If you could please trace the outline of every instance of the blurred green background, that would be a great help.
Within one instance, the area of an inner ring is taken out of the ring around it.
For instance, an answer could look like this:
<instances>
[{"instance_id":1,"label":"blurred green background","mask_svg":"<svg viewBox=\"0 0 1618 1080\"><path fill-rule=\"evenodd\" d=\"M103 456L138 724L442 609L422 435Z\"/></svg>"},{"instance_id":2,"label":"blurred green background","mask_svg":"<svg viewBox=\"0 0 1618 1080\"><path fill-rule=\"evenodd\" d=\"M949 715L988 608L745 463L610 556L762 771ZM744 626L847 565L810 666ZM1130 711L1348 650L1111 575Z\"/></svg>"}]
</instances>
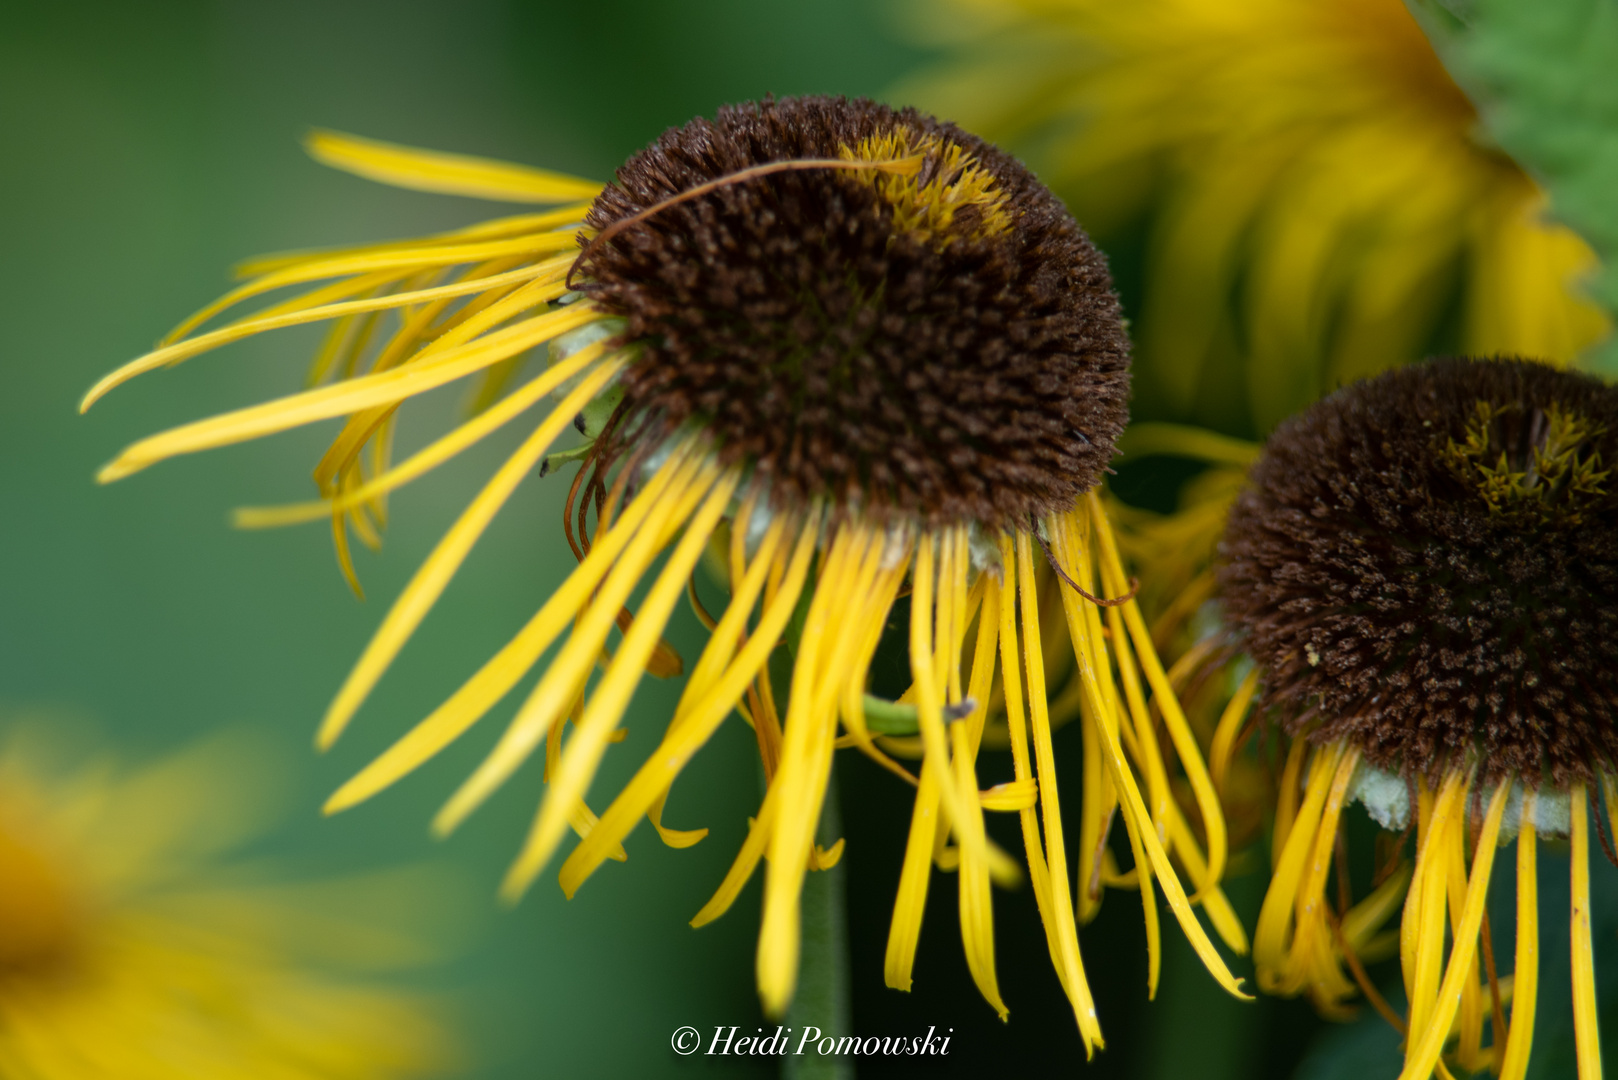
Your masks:
<instances>
[{"instance_id":1,"label":"blurred green background","mask_svg":"<svg viewBox=\"0 0 1618 1080\"><path fill-rule=\"evenodd\" d=\"M530 767L447 845L428 840L427 819L492 741L498 718L389 793L330 821L318 817L320 799L452 690L513 632L572 565L557 520L566 484L533 480L498 520L346 737L322 758L309 749L316 719L400 587L509 444L495 439L395 497L387 548L358 560L371 600L357 603L341 581L323 528L241 534L225 523L230 506L306 499L326 428L173 462L104 490L92 484L94 469L131 440L176 423L288 392L300 382L316 332L261 337L131 384L80 419L74 405L90 383L226 288L229 265L255 252L371 241L472 224L502 207L385 188L314 165L297 144L312 125L601 177L663 130L726 102L805 92L881 95L934 58L899 31L893 11L867 0L716 0L573 5L510 2L11 3L0 29L0 284L6 331L0 382L0 705L12 711L45 705L96 717L122 747L156 751L228 722L270 730L297 764L296 816L267 849L314 873L434 859L470 887L461 920L462 960L421 976L422 985L453 994L476 1076L773 1075L774 1063L675 1056L668 1041L677 1026L762 1025L752 984L758 883L726 918L697 932L686 925L727 869L758 798L754 741L740 722L727 725L676 786L668 821L713 829L707 841L678 853L637 831L627 865L606 868L569 904L546 876L515 912L499 907L493 892L538 800L539 770ZM983 1071L1022 1076L1081 1067L1080 1047L1027 891L997 896L1001 980L1013 1018L1003 1027L973 991L960 954L952 886L934 886L913 995L884 989L880 963L909 815L909 793L858 758L839 764L847 835L856 1033L898 1035L956 1028L950 1058L908 1067L919 1076ZM1109 1045L1086 1076L1290 1077L1322 1025L1297 1001L1240 1006L1223 996L1171 932L1159 1001L1148 1009L1139 907L1116 897L1082 938ZM656 740L678 687L650 683L638 695L626 745L608 757L595 791L614 790ZM452 392L407 415L400 437L404 451L433 435L459 402ZM1230 886L1251 926L1263 881L1252 872ZM672 638L688 659L696 655L699 627L683 611ZM1078 776L1079 732L1058 736L1064 775Z\"/></svg>"}]
</instances>

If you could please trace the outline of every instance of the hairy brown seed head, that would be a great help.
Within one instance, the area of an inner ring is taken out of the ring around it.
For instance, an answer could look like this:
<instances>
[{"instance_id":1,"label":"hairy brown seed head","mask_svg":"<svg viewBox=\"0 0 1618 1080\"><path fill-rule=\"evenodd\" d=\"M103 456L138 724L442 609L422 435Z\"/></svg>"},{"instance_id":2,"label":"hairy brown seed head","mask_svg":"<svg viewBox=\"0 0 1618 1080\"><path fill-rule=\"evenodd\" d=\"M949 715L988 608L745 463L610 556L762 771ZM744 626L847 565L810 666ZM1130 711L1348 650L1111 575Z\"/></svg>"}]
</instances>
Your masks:
<instances>
[{"instance_id":1,"label":"hairy brown seed head","mask_svg":"<svg viewBox=\"0 0 1618 1080\"><path fill-rule=\"evenodd\" d=\"M1618 484L1608 471L1618 458L1618 391L1591 378L1520 360L1444 359L1390 372L1339 391L1277 429L1229 518L1220 573L1226 612L1267 674L1267 700L1294 734L1352 741L1373 763L1411 776L1477 754L1485 774L1565 784L1618 760Z\"/></svg>"},{"instance_id":2,"label":"hairy brown seed head","mask_svg":"<svg viewBox=\"0 0 1618 1080\"><path fill-rule=\"evenodd\" d=\"M1105 262L1059 202L1016 160L950 124L868 101L806 96L732 107L669 132L624 165L589 213L596 230L657 207L587 250L579 268L584 292L628 322L627 336L645 347L623 377L626 407L665 431L695 420L711 432L723 460L755 466L779 500L825 499L876 514L896 512L934 524L967 519L1001 526L1067 508L1099 480L1127 418L1128 346ZM742 177L688 200L664 204L678 193L764 163L806 159L920 162L905 174L825 168Z\"/></svg>"}]
</instances>

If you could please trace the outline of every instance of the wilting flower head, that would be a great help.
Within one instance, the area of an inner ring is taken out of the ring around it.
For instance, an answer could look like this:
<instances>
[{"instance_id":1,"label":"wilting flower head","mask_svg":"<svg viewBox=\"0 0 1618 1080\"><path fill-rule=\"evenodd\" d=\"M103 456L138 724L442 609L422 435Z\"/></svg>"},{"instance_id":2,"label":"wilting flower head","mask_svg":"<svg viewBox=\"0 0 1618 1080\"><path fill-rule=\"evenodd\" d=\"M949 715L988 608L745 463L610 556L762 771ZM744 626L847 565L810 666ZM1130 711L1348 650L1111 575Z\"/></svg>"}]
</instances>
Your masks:
<instances>
[{"instance_id":1,"label":"wilting flower head","mask_svg":"<svg viewBox=\"0 0 1618 1080\"><path fill-rule=\"evenodd\" d=\"M1260 986L1286 995L1305 992L1330 1012L1354 991L1344 965L1381 1009L1360 965L1409 882L1397 942L1408 999L1405 1078L1426 1078L1452 1036L1458 1065L1520 1080L1527 1066L1537 986L1536 835L1568 835L1572 846L1573 995L1580 1080L1600 1077L1590 935L1587 800L1599 818L1598 785L1618 809L1618 499L1609 464L1618 459L1618 391L1593 379L1527 361L1445 359L1395 371L1337 392L1276 431L1230 516L1221 579L1226 613L1262 671L1261 709L1271 710L1294 741L1285 768L1274 840L1276 871L1256 932L1254 952ZM1416 829L1414 874L1392 846L1369 898L1334 912L1325 891L1336 854L1340 893L1348 896L1339 815L1356 798L1388 830ZM1496 848L1514 834L1518 837L1517 951L1508 1030L1484 909ZM1483 1018L1493 1014L1493 1047L1481 1047ZM1445 963L1446 930L1455 941Z\"/></svg>"},{"instance_id":2,"label":"wilting flower head","mask_svg":"<svg viewBox=\"0 0 1618 1080\"><path fill-rule=\"evenodd\" d=\"M1018 871L985 837L983 809L1020 812L1028 867L1056 965L1089 1049L1101 1040L1080 957L1048 717L1036 570L1048 561L1064 578L1060 601L1082 674L1090 752L1080 839L1081 905L1122 877L1106 852L1108 826L1119 809L1135 853L1157 978L1156 879L1212 971L1235 992L1169 861L1178 859L1227 942L1246 945L1217 885L1226 859L1223 823L1206 771L1134 604L1125 578L1095 488L1126 419L1128 349L1104 261L1055 198L1012 158L948 123L863 101L805 97L736 107L668 132L621 168L614 186L331 136L316 136L314 153L343 168L414 187L569 204L423 241L256 263L257 278L180 328L183 335L234 301L290 284L333 279L252 319L170 344L109 377L90 397L134 374L280 324L340 319L315 373L331 385L162 434L131 447L102 474L114 479L166 457L338 416L348 419L317 471L322 503L247 514L249 525L331 516L340 546L379 527L382 495L533 408L530 433L419 570L334 702L320 740L336 738L519 480L538 469L580 459L564 524L580 565L514 638L447 702L333 797L332 810L363 800L435 755L538 667L539 677L496 747L438 815L439 831L454 829L543 744L549 788L505 891L520 895L572 828L581 838L560 869L569 896L646 816L669 845L687 847L707 833L664 826L664 805L683 766L734 710L754 728L769 788L734 867L695 924L721 915L768 855L757 977L767 1010L783 1010L797 977L801 882L841 854L813 843L836 746L855 746L918 789L887 959L888 982L907 989L932 865L958 869L963 940L977 985L999 1011L988 883ZM659 637L686 592L711 633L659 747L598 818L583 801L642 674L676 675L684 666ZM402 464L387 466L387 438L398 407L416 393L478 375L481 413ZM867 674L890 608L909 584L911 689L896 704L866 698ZM980 794L976 760L992 698L1004 702L1014 770L1006 782ZM1173 798L1149 695L1196 794L1204 842ZM731 599L716 617L700 604L691 575L707 551L726 569ZM772 684L767 659L784 641L793 656L790 689ZM550 365L506 393L531 349L548 342ZM558 455L550 448L577 417L588 442ZM924 761L918 777L892 758L908 741ZM368 346L383 311L397 312L397 327ZM651 583L633 616L625 605L643 580Z\"/></svg>"},{"instance_id":3,"label":"wilting flower head","mask_svg":"<svg viewBox=\"0 0 1618 1080\"><path fill-rule=\"evenodd\" d=\"M364 924L340 915L343 902L353 911L357 883L296 883L243 875L235 850L261 826L242 779L262 773L262 758L223 738L137 768L107 758L73 759L35 728L9 730L0 746L0 1074L34 1080L123 1080L133 1077L241 1080L314 1076L363 1080L422 1075L445 1066L446 1035L419 1001L356 977L352 963L395 963L420 949L386 931L372 913ZM330 948L343 941L347 960Z\"/></svg>"},{"instance_id":4,"label":"wilting flower head","mask_svg":"<svg viewBox=\"0 0 1618 1080\"><path fill-rule=\"evenodd\" d=\"M1601 310L1578 295L1577 279L1594 267L1594 254L1574 233L1544 221L1544 194L1514 161L1479 137L1478 111L1452 81L1402 0L1153 0L1125 5L1096 0L956 0L957 19L927 22L963 28L959 60L916 92L990 137L1036 154L1041 172L1093 228L1149 213L1143 305L1134 318L1140 364L1172 412L1193 413L1202 399L1229 403L1232 365L1245 372L1244 400L1261 431L1345 381L1419 358L1451 318L1464 351L1532 354L1565 363L1609 331Z\"/></svg>"}]
</instances>

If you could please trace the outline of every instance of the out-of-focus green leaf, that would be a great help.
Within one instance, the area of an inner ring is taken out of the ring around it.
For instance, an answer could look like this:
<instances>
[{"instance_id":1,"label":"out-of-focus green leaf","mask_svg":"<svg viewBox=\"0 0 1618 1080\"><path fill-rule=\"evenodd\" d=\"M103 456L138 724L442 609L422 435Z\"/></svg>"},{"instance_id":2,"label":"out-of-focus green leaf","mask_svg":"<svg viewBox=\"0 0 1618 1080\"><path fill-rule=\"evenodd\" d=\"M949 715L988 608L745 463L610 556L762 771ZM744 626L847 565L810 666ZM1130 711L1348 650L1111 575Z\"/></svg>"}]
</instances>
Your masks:
<instances>
[{"instance_id":1,"label":"out-of-focus green leaf","mask_svg":"<svg viewBox=\"0 0 1618 1080\"><path fill-rule=\"evenodd\" d=\"M1602 260L1603 270L1587 287L1591 296L1610 311L1618 312L1618 73L1618 0L1408 0L1451 73L1478 105L1488 136L1540 181L1551 194L1551 214L1586 238ZM1618 337L1613 337L1582 358L1582 364L1605 374L1618 374Z\"/></svg>"}]
</instances>

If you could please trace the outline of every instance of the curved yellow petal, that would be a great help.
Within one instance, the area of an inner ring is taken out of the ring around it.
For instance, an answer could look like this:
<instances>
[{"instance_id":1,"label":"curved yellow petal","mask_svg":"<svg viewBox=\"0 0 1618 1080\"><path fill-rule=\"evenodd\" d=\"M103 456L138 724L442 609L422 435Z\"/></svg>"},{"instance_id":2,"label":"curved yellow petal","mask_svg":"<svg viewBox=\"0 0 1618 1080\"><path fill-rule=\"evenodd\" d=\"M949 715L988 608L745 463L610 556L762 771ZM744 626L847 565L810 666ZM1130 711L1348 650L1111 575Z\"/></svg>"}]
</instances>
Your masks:
<instances>
[{"instance_id":1,"label":"curved yellow petal","mask_svg":"<svg viewBox=\"0 0 1618 1080\"><path fill-rule=\"evenodd\" d=\"M329 166L386 184L409 189L519 203L552 203L595 198L604 185L559 173L477 157L409 147L316 128L305 138L305 148L315 159Z\"/></svg>"}]
</instances>

